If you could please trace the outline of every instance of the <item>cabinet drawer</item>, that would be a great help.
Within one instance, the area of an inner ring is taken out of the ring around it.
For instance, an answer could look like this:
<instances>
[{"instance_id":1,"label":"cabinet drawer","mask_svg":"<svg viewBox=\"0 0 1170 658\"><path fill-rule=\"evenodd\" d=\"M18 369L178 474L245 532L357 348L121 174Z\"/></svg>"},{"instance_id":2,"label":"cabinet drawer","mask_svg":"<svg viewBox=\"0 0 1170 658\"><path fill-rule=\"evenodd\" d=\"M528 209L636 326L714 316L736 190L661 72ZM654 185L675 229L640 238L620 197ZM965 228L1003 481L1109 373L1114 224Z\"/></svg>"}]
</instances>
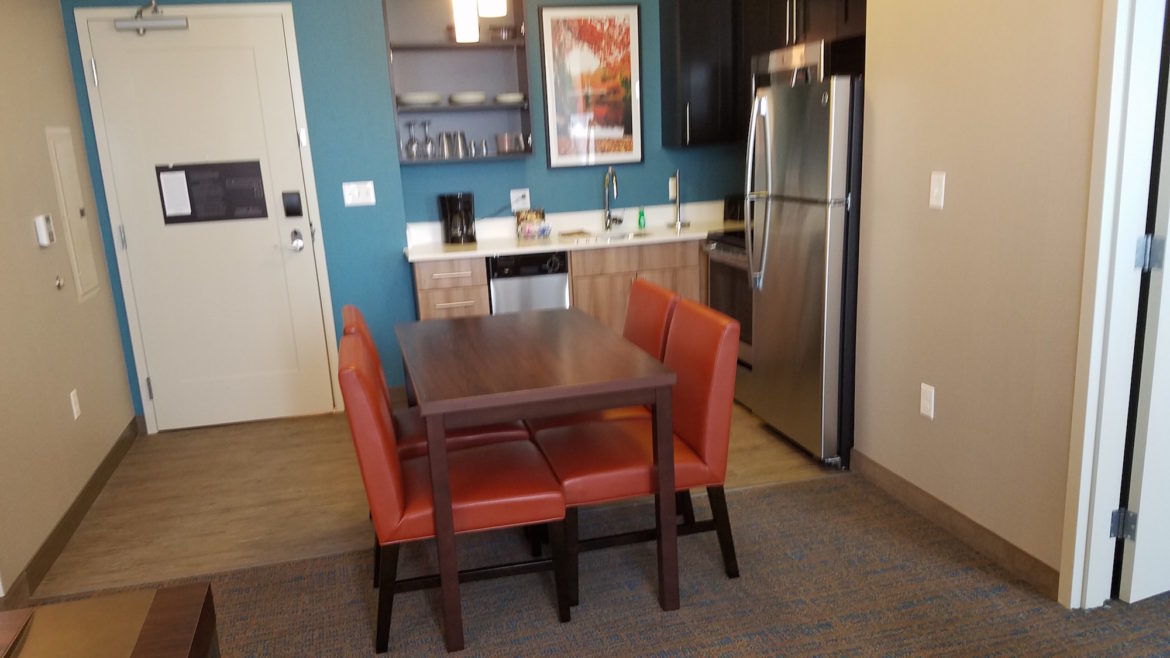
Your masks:
<instances>
[{"instance_id":1,"label":"cabinet drawer","mask_svg":"<svg viewBox=\"0 0 1170 658\"><path fill-rule=\"evenodd\" d=\"M669 269L683 267L697 267L700 262L700 241L681 242L649 245L643 245L638 248L639 254L639 271L648 270Z\"/></svg>"},{"instance_id":2,"label":"cabinet drawer","mask_svg":"<svg viewBox=\"0 0 1170 658\"><path fill-rule=\"evenodd\" d=\"M453 288L443 288L419 291L418 298L420 320L486 315L490 314L490 307L488 287L484 285Z\"/></svg>"},{"instance_id":3,"label":"cabinet drawer","mask_svg":"<svg viewBox=\"0 0 1170 658\"><path fill-rule=\"evenodd\" d=\"M415 264L416 285L419 290L450 288L483 285L487 283L486 268L486 261L482 258L421 262Z\"/></svg>"},{"instance_id":4,"label":"cabinet drawer","mask_svg":"<svg viewBox=\"0 0 1170 658\"><path fill-rule=\"evenodd\" d=\"M639 267L639 250L637 246L625 246L596 249L588 249L571 252L571 268L573 276L608 274L623 272L636 272Z\"/></svg>"}]
</instances>

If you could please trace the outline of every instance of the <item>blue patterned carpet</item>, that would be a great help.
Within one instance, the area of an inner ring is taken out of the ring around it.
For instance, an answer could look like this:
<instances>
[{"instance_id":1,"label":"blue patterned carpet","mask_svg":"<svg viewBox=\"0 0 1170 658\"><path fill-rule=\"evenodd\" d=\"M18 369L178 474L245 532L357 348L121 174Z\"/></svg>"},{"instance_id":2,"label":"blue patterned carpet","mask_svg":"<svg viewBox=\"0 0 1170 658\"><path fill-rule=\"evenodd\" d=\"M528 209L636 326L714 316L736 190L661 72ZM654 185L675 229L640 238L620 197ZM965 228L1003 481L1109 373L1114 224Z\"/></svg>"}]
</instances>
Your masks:
<instances>
[{"instance_id":1,"label":"blue patterned carpet","mask_svg":"<svg viewBox=\"0 0 1170 658\"><path fill-rule=\"evenodd\" d=\"M714 534L680 538L682 610L664 614L655 601L655 551L652 543L582 554L580 605L567 625L556 621L551 573L463 585L462 594L467 649L460 656L743 656L784 655L865 656L1170 655L1170 597L1085 612L1071 612L1046 599L922 517L903 507L856 475L846 475L809 482L729 492L728 497L742 577L731 581L723 573ZM224 656L371 656L375 600L371 582L371 553L363 552L222 574L212 578ZM391 634L391 656L445 655L440 631L437 590L398 595ZM517 530L460 539L461 566L525 557L525 547ZM651 524L652 506L641 504L582 513L582 537ZM401 575L434 571L431 544L404 548ZM700 518L706 515L705 498L695 499Z\"/></svg>"}]
</instances>

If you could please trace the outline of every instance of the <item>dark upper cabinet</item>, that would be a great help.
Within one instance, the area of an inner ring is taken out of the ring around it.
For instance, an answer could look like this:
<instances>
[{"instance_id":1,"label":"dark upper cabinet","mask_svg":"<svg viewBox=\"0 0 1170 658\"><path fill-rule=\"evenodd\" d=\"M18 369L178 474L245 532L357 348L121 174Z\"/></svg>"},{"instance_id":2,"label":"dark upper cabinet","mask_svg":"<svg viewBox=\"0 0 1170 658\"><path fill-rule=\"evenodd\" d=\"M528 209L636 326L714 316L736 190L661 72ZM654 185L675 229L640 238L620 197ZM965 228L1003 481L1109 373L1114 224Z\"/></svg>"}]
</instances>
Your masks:
<instances>
[{"instance_id":1,"label":"dark upper cabinet","mask_svg":"<svg viewBox=\"0 0 1170 658\"><path fill-rule=\"evenodd\" d=\"M837 25L837 39L865 35L866 19L866 0L837 0L840 4Z\"/></svg>"},{"instance_id":2,"label":"dark upper cabinet","mask_svg":"<svg viewBox=\"0 0 1170 658\"><path fill-rule=\"evenodd\" d=\"M736 57L733 0L662 0L660 7L662 64L663 119L663 145L669 147L683 147L723 142L735 139L738 131L738 116L733 102L736 86L734 64Z\"/></svg>"}]
</instances>

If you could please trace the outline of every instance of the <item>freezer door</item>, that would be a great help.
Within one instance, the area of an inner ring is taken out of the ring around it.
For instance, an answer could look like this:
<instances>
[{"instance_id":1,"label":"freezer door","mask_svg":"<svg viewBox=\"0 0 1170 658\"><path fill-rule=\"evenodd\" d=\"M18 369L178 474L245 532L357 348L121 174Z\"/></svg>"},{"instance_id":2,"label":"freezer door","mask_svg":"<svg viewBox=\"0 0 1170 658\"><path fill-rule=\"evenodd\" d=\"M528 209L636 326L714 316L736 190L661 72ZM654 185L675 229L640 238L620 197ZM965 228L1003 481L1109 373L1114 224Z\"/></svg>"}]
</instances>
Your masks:
<instances>
[{"instance_id":1,"label":"freezer door","mask_svg":"<svg viewBox=\"0 0 1170 658\"><path fill-rule=\"evenodd\" d=\"M837 455L837 426L841 312L842 259L845 213L843 206L779 201L772 205L768 260L762 288L754 291L753 357L750 372L741 372L736 395L762 419L820 459L828 459Z\"/></svg>"},{"instance_id":2,"label":"freezer door","mask_svg":"<svg viewBox=\"0 0 1170 658\"><path fill-rule=\"evenodd\" d=\"M798 82L795 86L774 79L771 86L758 90L757 94L765 96L767 118L763 124L769 132L771 157L771 180L767 190L773 197L821 201L844 200L847 190L847 163L850 98L851 88L848 77L835 76L822 82ZM757 176L768 168L757 167Z\"/></svg>"}]
</instances>

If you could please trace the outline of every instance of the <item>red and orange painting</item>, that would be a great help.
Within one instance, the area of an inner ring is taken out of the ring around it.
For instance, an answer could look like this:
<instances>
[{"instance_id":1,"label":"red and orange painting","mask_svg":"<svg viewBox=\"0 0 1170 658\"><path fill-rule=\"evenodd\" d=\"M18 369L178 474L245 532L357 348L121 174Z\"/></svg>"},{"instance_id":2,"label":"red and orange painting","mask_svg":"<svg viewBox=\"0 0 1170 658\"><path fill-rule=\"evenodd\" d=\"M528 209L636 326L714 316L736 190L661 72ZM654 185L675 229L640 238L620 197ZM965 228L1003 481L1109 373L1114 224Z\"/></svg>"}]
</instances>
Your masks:
<instances>
[{"instance_id":1,"label":"red and orange painting","mask_svg":"<svg viewBox=\"0 0 1170 658\"><path fill-rule=\"evenodd\" d=\"M639 93L638 7L634 5L585 7L544 7L541 12L550 167L591 165L641 161L641 111Z\"/></svg>"}]
</instances>

